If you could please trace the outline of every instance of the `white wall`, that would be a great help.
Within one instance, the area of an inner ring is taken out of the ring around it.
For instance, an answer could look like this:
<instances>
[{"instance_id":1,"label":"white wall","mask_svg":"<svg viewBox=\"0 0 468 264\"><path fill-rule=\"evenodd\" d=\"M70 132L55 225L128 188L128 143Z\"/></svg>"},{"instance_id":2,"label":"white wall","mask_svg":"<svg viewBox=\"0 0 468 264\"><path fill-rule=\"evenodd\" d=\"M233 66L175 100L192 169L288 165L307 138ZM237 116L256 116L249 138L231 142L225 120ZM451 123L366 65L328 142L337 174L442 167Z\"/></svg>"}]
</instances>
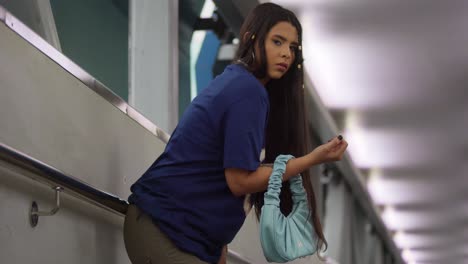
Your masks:
<instances>
[{"instance_id":1,"label":"white wall","mask_svg":"<svg viewBox=\"0 0 468 264\"><path fill-rule=\"evenodd\" d=\"M0 164L0 245L0 262L7 264L42 263L93 264L111 263L122 264L130 264L124 248L122 236L123 218L115 214L66 195L62 195L61 204L61 209L53 216L39 218L38 224L34 229L30 226L28 214L32 201L37 201L40 210L48 211L54 207L54 193L52 189L23 175L24 172L13 169L4 164Z\"/></svg>"}]
</instances>

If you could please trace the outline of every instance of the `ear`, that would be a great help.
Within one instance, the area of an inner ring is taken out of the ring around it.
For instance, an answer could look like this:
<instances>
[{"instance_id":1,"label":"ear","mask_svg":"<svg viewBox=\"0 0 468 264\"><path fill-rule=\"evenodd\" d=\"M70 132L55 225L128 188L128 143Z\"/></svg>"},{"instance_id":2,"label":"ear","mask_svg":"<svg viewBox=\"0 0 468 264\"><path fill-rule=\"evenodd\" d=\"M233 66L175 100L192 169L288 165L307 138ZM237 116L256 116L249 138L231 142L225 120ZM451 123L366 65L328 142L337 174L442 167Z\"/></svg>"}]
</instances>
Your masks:
<instances>
[{"instance_id":1,"label":"ear","mask_svg":"<svg viewBox=\"0 0 468 264\"><path fill-rule=\"evenodd\" d=\"M247 42L250 35L250 32L246 32L243 37L243 41L244 43Z\"/></svg>"}]
</instances>

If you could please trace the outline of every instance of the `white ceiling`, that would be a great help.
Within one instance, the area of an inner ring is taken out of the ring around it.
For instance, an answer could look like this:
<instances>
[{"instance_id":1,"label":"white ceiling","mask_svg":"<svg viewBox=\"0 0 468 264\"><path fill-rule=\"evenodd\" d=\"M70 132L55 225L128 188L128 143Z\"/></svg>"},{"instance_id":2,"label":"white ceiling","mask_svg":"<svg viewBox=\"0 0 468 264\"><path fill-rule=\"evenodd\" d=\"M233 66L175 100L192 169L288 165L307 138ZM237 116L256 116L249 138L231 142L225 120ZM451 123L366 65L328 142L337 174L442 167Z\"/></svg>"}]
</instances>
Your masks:
<instances>
[{"instance_id":1,"label":"white ceiling","mask_svg":"<svg viewBox=\"0 0 468 264\"><path fill-rule=\"evenodd\" d=\"M322 100L332 113L340 113L344 118L341 127L349 143L349 152L356 166L369 172L368 189L375 203L383 207L382 217L388 228L396 232L394 239L398 247L402 249L404 259L413 263L468 263L468 183L468 1L464 0L356 0L352 1L336 0L280 0L274 1L296 12L303 24L305 66Z\"/></svg>"}]
</instances>

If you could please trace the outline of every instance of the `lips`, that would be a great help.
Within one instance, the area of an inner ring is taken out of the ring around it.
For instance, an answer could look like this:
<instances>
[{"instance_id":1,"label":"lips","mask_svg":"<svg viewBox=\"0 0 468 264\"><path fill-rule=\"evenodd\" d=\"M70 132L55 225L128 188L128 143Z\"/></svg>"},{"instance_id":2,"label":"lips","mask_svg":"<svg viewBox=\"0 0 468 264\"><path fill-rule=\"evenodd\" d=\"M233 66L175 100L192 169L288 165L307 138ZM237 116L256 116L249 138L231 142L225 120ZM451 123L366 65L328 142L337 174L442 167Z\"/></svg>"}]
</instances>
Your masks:
<instances>
[{"instance_id":1,"label":"lips","mask_svg":"<svg viewBox=\"0 0 468 264\"><path fill-rule=\"evenodd\" d=\"M284 63L279 63L275 65L279 66L277 67L284 71L286 71L288 68L288 64Z\"/></svg>"}]
</instances>

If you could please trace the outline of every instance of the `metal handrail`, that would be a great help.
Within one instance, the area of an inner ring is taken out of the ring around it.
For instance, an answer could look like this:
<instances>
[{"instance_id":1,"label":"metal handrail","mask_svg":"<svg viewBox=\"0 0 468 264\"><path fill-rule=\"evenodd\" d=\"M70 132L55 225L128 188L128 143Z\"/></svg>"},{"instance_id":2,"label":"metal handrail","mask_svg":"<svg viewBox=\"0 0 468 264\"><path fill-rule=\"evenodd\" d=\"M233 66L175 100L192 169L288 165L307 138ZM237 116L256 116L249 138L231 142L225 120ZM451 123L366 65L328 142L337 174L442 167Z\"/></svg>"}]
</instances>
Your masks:
<instances>
[{"instance_id":1,"label":"metal handrail","mask_svg":"<svg viewBox=\"0 0 468 264\"><path fill-rule=\"evenodd\" d=\"M63 188L63 192L79 198L83 198L98 206L123 216L126 212L128 206L128 202L116 196L103 191L96 188L47 164L40 161L24 153L10 147L0 142L0 159L16 166L30 173L24 175L37 180L38 180L52 186L58 186Z\"/></svg>"}]
</instances>

